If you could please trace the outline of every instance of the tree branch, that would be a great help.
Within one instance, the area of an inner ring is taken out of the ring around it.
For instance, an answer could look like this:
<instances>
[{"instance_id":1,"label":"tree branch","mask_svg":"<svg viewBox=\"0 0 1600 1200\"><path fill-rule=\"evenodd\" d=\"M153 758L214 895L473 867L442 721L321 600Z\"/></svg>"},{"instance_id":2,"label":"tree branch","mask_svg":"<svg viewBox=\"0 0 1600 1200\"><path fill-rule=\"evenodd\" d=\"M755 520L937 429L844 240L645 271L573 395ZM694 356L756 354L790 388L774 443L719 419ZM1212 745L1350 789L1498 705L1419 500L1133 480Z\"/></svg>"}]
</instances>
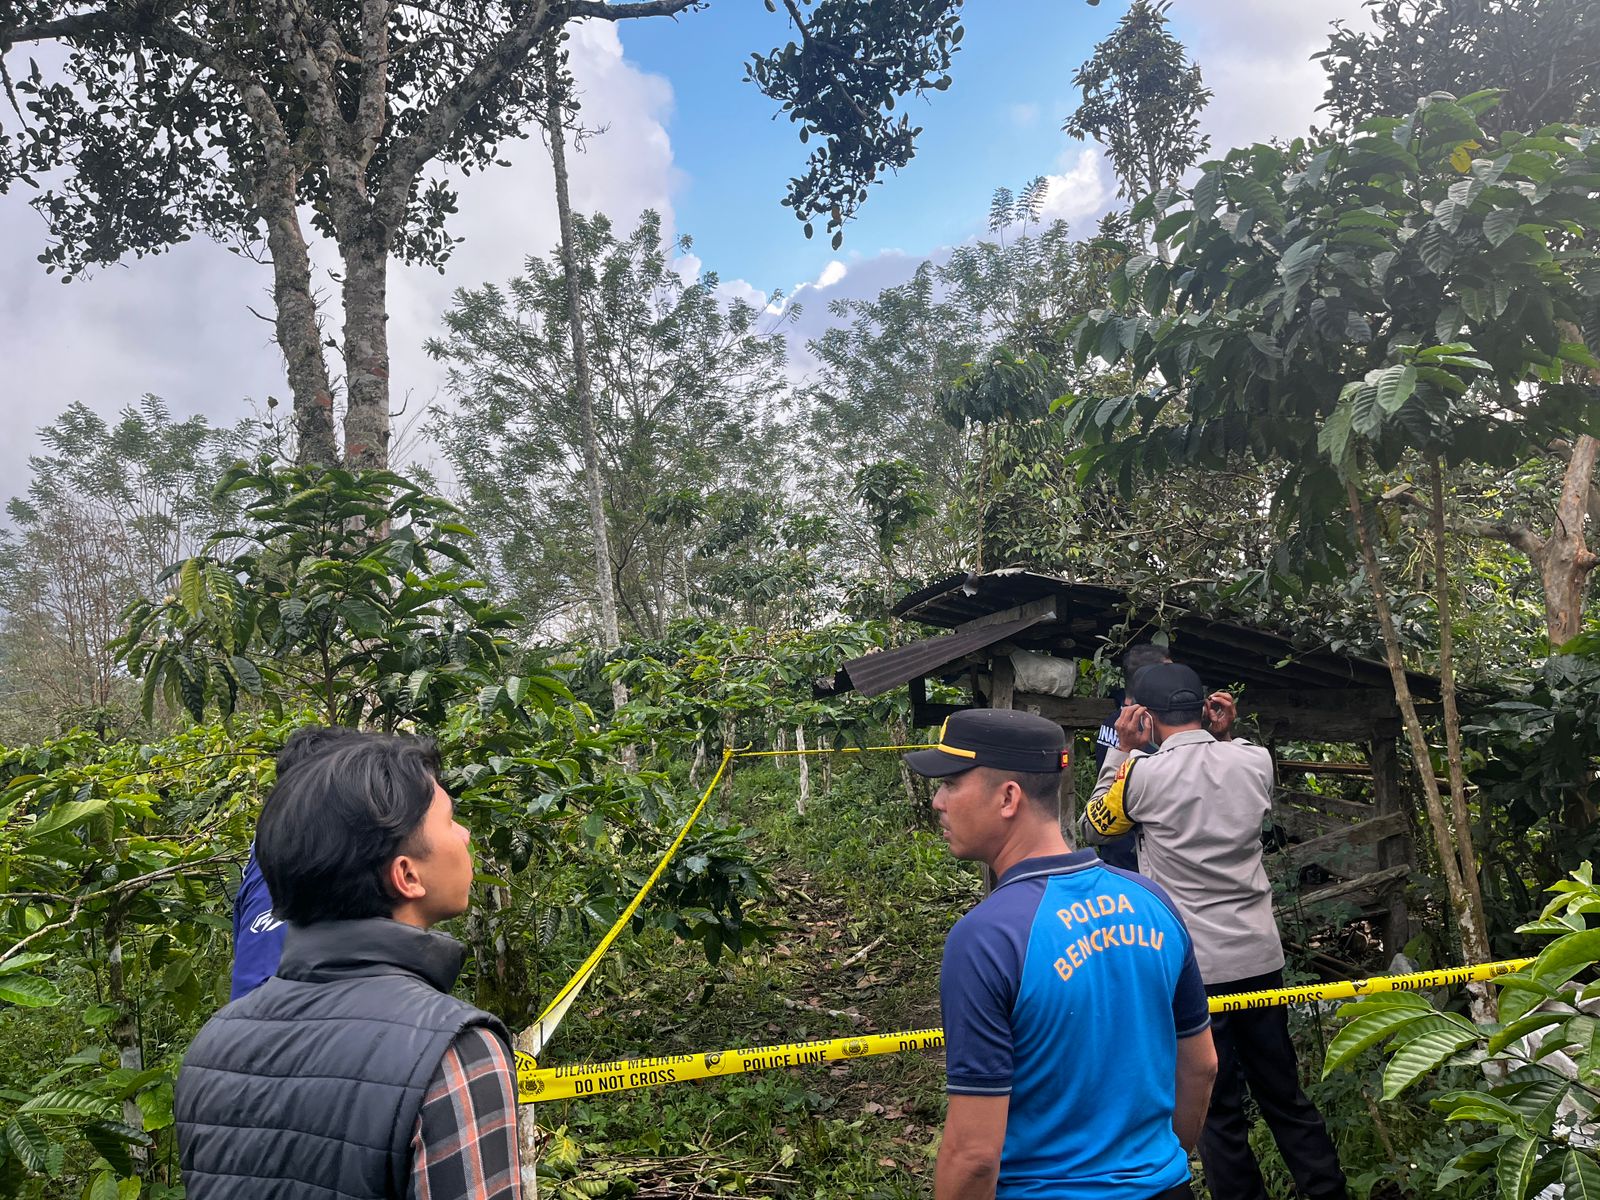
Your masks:
<instances>
[{"instance_id":1,"label":"tree branch","mask_svg":"<svg viewBox=\"0 0 1600 1200\"><path fill-rule=\"evenodd\" d=\"M628 3L605 3L600 0L573 0L565 8L568 19L593 18L612 21L659 16L675 16L683 10L702 7L706 0L640 0Z\"/></svg>"},{"instance_id":2,"label":"tree branch","mask_svg":"<svg viewBox=\"0 0 1600 1200\"><path fill-rule=\"evenodd\" d=\"M20 953L24 948L46 934L69 926L88 903L101 898L137 891L159 879L179 874L210 863L238 858L237 852L222 852L205 858L174 864L78 897L73 901L70 913L63 919L43 926L0 953L0 964Z\"/></svg>"},{"instance_id":3,"label":"tree branch","mask_svg":"<svg viewBox=\"0 0 1600 1200\"><path fill-rule=\"evenodd\" d=\"M549 31L552 0L539 0L525 9L525 13L494 48L423 117L415 132L393 144L377 193L376 216L388 234L400 226L415 182L424 165L439 154L466 116L491 89L522 66L541 37Z\"/></svg>"},{"instance_id":4,"label":"tree branch","mask_svg":"<svg viewBox=\"0 0 1600 1200\"><path fill-rule=\"evenodd\" d=\"M1479 539L1503 542L1519 550L1535 563L1540 563L1546 547L1546 542L1531 530L1525 527L1460 517L1449 517L1445 523L1450 532ZM1409 484L1402 484L1382 494L1379 498L1379 503L1401 503L1425 512L1431 510L1428 502L1414 492Z\"/></svg>"},{"instance_id":5,"label":"tree branch","mask_svg":"<svg viewBox=\"0 0 1600 1200\"><path fill-rule=\"evenodd\" d=\"M392 0L362 0L360 57L362 65L361 88L355 122L356 152L359 169L364 173L370 163L382 136L386 121L389 53L388 18L392 8Z\"/></svg>"}]
</instances>

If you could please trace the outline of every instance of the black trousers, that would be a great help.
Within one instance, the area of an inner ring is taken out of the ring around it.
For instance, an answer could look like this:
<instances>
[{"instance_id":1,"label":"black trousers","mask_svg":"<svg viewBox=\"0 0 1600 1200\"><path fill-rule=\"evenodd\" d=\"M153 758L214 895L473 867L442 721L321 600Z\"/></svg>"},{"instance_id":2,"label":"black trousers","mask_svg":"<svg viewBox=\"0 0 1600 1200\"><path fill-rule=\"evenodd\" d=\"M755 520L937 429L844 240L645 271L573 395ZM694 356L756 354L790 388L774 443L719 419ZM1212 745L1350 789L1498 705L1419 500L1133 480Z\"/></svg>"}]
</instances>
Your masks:
<instances>
[{"instance_id":1,"label":"black trousers","mask_svg":"<svg viewBox=\"0 0 1600 1200\"><path fill-rule=\"evenodd\" d=\"M1246 1087L1256 1102L1293 1177L1299 1194L1312 1200L1332 1200L1346 1196L1345 1178L1323 1119L1300 1086L1295 1051L1290 1037L1286 1007L1275 1007L1213 1014L1212 1027L1218 1058L1218 1073L1198 1148L1212 1200L1266 1200L1267 1195L1257 1161L1247 1142L1251 1124L1245 1113ZM1209 995L1280 988L1284 983L1281 970L1262 975L1206 987Z\"/></svg>"}]
</instances>

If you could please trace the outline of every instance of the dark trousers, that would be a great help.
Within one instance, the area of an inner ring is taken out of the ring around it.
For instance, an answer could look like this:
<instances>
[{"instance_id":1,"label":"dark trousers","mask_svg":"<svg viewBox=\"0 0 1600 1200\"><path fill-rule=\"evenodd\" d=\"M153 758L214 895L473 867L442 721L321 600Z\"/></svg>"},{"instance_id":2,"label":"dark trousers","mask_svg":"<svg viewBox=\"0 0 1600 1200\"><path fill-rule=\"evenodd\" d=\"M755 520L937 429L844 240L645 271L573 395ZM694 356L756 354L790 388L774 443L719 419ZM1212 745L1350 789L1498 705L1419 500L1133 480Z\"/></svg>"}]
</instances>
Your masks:
<instances>
[{"instance_id":1,"label":"dark trousers","mask_svg":"<svg viewBox=\"0 0 1600 1200\"><path fill-rule=\"evenodd\" d=\"M1299 1194L1312 1200L1329 1200L1346 1196L1345 1178L1322 1117L1300 1087L1294 1048L1290 1037L1286 1007L1280 1006L1213 1015L1212 1030L1218 1057L1218 1072L1198 1149L1212 1200L1266 1200L1267 1195L1257 1161L1247 1142L1251 1124L1245 1113L1245 1088L1255 1100L1294 1179ZM1281 970L1262 975L1207 987L1209 995L1280 988L1284 983Z\"/></svg>"}]
</instances>

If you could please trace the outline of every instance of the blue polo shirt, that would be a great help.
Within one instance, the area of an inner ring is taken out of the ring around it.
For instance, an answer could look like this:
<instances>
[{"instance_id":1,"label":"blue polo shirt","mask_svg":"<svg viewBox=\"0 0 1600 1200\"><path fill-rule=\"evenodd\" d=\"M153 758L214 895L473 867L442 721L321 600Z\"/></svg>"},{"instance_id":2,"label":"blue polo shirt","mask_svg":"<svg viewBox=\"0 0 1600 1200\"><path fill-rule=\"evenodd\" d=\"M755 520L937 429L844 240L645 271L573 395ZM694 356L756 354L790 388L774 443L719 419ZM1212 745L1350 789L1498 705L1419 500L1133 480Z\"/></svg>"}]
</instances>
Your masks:
<instances>
[{"instance_id":1,"label":"blue polo shirt","mask_svg":"<svg viewBox=\"0 0 1600 1200\"><path fill-rule=\"evenodd\" d=\"M285 935L284 923L273 915L271 898L256 860L253 843L236 899L233 917L234 953L230 994L230 1000L236 1000L248 994L276 972L281 954Z\"/></svg>"},{"instance_id":2,"label":"blue polo shirt","mask_svg":"<svg viewBox=\"0 0 1600 1200\"><path fill-rule=\"evenodd\" d=\"M945 943L941 989L950 1094L1010 1096L997 1193L998 1200L1145 1200L1190 1178L1187 1157L1173 1131L1177 1040L1203 1032L1210 1024L1206 995L1185 924L1165 892L1148 878L1103 864L1091 850L1026 860L1005 872L990 895L956 924Z\"/></svg>"}]
</instances>

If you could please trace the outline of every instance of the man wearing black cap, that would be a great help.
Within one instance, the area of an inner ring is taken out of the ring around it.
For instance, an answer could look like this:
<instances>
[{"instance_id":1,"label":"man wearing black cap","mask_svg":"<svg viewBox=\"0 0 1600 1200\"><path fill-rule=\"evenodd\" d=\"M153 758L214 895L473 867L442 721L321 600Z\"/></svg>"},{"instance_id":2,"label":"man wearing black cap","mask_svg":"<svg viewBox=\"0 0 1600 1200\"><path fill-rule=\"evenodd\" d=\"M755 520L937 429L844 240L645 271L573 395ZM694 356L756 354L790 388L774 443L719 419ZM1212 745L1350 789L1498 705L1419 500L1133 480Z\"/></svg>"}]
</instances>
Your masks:
<instances>
[{"instance_id":1,"label":"man wearing black cap","mask_svg":"<svg viewBox=\"0 0 1600 1200\"><path fill-rule=\"evenodd\" d=\"M1124 709L1116 723L1120 745L1108 753L1081 823L1086 841L1097 842L1136 830L1140 870L1167 890L1186 919L1208 995L1281 988L1284 956L1273 913L1271 888L1262 861L1261 828L1270 806L1274 772L1269 751L1241 740L1220 742L1202 726L1206 700L1199 677L1188 667L1169 663L1144 667L1130 683L1136 703ZM1301 1089L1284 1007L1216 1015L1214 1022L1219 1071L1199 1149L1214 1200L1266 1200L1263 1180L1249 1143L1244 1097L1247 1085L1271 1130L1301 1194L1319 1200L1345 1196L1345 1180L1321 1116ZM1142 747L1153 740L1160 749L1148 754Z\"/></svg>"},{"instance_id":2,"label":"man wearing black cap","mask_svg":"<svg viewBox=\"0 0 1600 1200\"><path fill-rule=\"evenodd\" d=\"M910 768L940 782L932 804L953 855L987 864L998 880L991 894L955 924L946 942L940 984L946 1045L949 1109L935 1174L935 1200L1001 1200L1068 1195L1085 1200L1176 1200L1190 1195L1187 1151L1197 1139L1216 1065L1203 986L1184 921L1161 889L1142 877L1103 865L1092 851L1069 852L1059 826L1058 787L1067 756L1062 728L1037 715L1001 709L960 711L945 722L937 748L906 755Z\"/></svg>"}]
</instances>

